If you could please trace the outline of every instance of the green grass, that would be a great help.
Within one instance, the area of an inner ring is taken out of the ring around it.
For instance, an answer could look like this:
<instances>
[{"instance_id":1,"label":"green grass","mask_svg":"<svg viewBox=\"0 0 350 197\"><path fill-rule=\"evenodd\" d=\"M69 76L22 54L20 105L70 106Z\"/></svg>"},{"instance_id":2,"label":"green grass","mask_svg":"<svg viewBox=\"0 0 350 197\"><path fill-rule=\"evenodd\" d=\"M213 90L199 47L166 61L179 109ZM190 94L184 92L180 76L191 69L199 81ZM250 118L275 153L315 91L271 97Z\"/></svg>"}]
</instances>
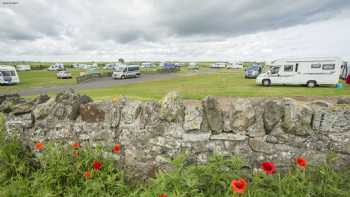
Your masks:
<instances>
[{"instance_id":1,"label":"green grass","mask_svg":"<svg viewBox=\"0 0 350 197\"><path fill-rule=\"evenodd\" d=\"M218 73L212 74L202 74L190 76L185 76L167 80L149 81L141 83L116 86L109 88L82 90L81 93L86 94L98 100L108 99L114 96L120 96L122 95L134 98L149 99L159 99L161 98L170 91L175 90L179 92L184 98L191 99L201 99L208 95L223 96L303 96L329 96L350 95L350 88L347 84L343 89L337 89L333 86L310 88L299 86L277 86L267 87L257 86L254 79L244 79L242 71L219 71Z\"/></svg>"},{"instance_id":2,"label":"green grass","mask_svg":"<svg viewBox=\"0 0 350 197\"><path fill-rule=\"evenodd\" d=\"M175 90L179 92L184 98L191 99L201 99L208 95L221 96L329 96L350 95L350 86L345 84L343 89L337 89L333 86L329 86L313 88L309 88L300 86L277 86L267 87L257 86L254 79L245 79L243 76L243 71L220 69L214 70L201 67L201 72L190 71L186 68L182 68L180 72L178 73L179 77L165 80L156 80L124 85L117 85L112 87L81 90L80 93L89 95L97 100L109 99L114 96L127 96L132 98L145 99L160 99L170 91ZM0 86L0 93L7 92L12 92L23 89L37 87L58 86L76 84L75 77L79 75L79 69L71 69L73 79L62 80L56 78L55 72L41 71L19 72L21 83L15 86ZM154 68L143 71L149 73L154 72ZM30 98L35 97L30 95ZM55 94L51 92L50 94Z\"/></svg>"},{"instance_id":3,"label":"green grass","mask_svg":"<svg viewBox=\"0 0 350 197\"><path fill-rule=\"evenodd\" d=\"M16 85L6 86L0 86L0 92L13 91L29 88L38 87L42 87L65 85L73 84L77 83L75 77L79 76L79 70L75 69L71 69L73 70L70 70L73 78L71 79L57 79L56 76L56 72L49 71L43 70L37 70L22 72L18 72L20 79L20 83Z\"/></svg>"}]
</instances>

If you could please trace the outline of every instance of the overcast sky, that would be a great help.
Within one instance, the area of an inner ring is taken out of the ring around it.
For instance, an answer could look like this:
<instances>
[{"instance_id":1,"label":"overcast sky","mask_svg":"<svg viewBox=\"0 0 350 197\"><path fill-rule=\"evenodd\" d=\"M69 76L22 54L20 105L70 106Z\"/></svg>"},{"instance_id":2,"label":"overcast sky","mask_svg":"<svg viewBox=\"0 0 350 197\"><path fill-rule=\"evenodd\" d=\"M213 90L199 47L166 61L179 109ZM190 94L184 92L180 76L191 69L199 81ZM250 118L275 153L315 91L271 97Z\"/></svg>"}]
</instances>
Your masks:
<instances>
[{"instance_id":1,"label":"overcast sky","mask_svg":"<svg viewBox=\"0 0 350 197\"><path fill-rule=\"evenodd\" d=\"M0 0L0 60L71 61L112 61L122 57L127 60L181 60L185 61L216 60L248 60L273 59L283 57L304 57L337 56L350 60L350 0L173 0L40 0Z\"/></svg>"}]
</instances>

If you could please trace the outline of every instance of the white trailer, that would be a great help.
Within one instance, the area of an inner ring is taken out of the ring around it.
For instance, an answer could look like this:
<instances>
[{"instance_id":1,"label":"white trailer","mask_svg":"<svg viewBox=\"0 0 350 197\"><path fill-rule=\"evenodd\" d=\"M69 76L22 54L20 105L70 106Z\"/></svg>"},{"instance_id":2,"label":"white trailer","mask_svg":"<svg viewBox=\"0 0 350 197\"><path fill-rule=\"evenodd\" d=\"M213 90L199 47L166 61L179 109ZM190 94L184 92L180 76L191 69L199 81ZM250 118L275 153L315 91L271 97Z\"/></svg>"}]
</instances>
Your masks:
<instances>
[{"instance_id":1,"label":"white trailer","mask_svg":"<svg viewBox=\"0 0 350 197\"><path fill-rule=\"evenodd\" d=\"M17 73L15 68L13 66L1 65L0 66L0 83L1 85L10 84L18 84L20 82L19 77Z\"/></svg>"},{"instance_id":2,"label":"white trailer","mask_svg":"<svg viewBox=\"0 0 350 197\"><path fill-rule=\"evenodd\" d=\"M16 65L16 70L19 71L30 71L31 70L31 66L29 65Z\"/></svg>"},{"instance_id":3,"label":"white trailer","mask_svg":"<svg viewBox=\"0 0 350 197\"><path fill-rule=\"evenodd\" d=\"M283 85L305 85L308 87L314 87L318 85L334 85L339 82L339 77L343 61L339 58L334 57L332 58L306 58L284 59L280 59L273 61L268 72L259 75L256 80L256 84L267 86L276 84Z\"/></svg>"},{"instance_id":4,"label":"white trailer","mask_svg":"<svg viewBox=\"0 0 350 197\"><path fill-rule=\"evenodd\" d=\"M210 67L211 68L226 68L227 64L228 63L213 63L215 64L211 64Z\"/></svg>"},{"instance_id":5,"label":"white trailer","mask_svg":"<svg viewBox=\"0 0 350 197\"><path fill-rule=\"evenodd\" d=\"M150 68L155 66L153 64L148 62L145 62L141 64L141 67L144 68Z\"/></svg>"}]
</instances>

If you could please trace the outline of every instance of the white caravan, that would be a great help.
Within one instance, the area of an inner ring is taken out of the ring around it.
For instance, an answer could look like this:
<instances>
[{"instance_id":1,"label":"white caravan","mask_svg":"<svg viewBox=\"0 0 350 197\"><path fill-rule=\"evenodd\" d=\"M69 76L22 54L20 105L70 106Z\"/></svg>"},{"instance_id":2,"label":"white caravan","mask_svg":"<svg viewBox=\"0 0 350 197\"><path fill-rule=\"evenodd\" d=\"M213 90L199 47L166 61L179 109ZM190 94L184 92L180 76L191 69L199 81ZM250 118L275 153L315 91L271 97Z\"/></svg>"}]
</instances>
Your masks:
<instances>
[{"instance_id":1,"label":"white caravan","mask_svg":"<svg viewBox=\"0 0 350 197\"><path fill-rule=\"evenodd\" d=\"M18 84L20 82L19 77L17 73L15 68L12 66L0 65L0 83L1 85L10 84Z\"/></svg>"},{"instance_id":2,"label":"white caravan","mask_svg":"<svg viewBox=\"0 0 350 197\"><path fill-rule=\"evenodd\" d=\"M138 77L140 76L140 72L139 65L119 65L119 66L114 68L113 71L112 78L115 79L124 79L134 77Z\"/></svg>"},{"instance_id":3,"label":"white caravan","mask_svg":"<svg viewBox=\"0 0 350 197\"><path fill-rule=\"evenodd\" d=\"M31 70L31 66L29 65L16 65L16 70L19 71L30 71Z\"/></svg>"},{"instance_id":4,"label":"white caravan","mask_svg":"<svg viewBox=\"0 0 350 197\"><path fill-rule=\"evenodd\" d=\"M339 82L339 78L341 67L343 61L339 58L300 58L298 59L280 59L273 61L268 72L259 75L256 79L256 84L260 84L266 86L277 84L284 85L305 85L308 87L314 87L318 85L334 85Z\"/></svg>"},{"instance_id":5,"label":"white caravan","mask_svg":"<svg viewBox=\"0 0 350 197\"><path fill-rule=\"evenodd\" d=\"M243 64L241 63L229 63L227 66L228 69L242 69L243 68Z\"/></svg>"},{"instance_id":6,"label":"white caravan","mask_svg":"<svg viewBox=\"0 0 350 197\"><path fill-rule=\"evenodd\" d=\"M56 63L52 65L48 68L48 71L59 71L64 70L64 64L60 63Z\"/></svg>"},{"instance_id":7,"label":"white caravan","mask_svg":"<svg viewBox=\"0 0 350 197\"><path fill-rule=\"evenodd\" d=\"M213 63L215 64L211 64L210 67L211 68L226 68L226 65L228 64L224 63Z\"/></svg>"},{"instance_id":8,"label":"white caravan","mask_svg":"<svg viewBox=\"0 0 350 197\"><path fill-rule=\"evenodd\" d=\"M141 67L146 68L150 68L155 66L151 63L145 62L146 63L143 63L142 62Z\"/></svg>"}]
</instances>

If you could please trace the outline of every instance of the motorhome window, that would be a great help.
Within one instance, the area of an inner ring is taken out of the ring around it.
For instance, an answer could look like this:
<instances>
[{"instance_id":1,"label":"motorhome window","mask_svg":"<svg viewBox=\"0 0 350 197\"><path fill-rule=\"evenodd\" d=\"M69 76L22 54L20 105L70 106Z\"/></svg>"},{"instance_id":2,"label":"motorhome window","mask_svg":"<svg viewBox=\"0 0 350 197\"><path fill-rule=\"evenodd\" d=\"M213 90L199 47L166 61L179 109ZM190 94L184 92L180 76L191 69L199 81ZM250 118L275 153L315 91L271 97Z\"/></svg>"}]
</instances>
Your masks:
<instances>
[{"instance_id":1,"label":"motorhome window","mask_svg":"<svg viewBox=\"0 0 350 197\"><path fill-rule=\"evenodd\" d=\"M297 63L295 68L295 72L299 71L298 70L298 65L300 64Z\"/></svg>"},{"instance_id":2,"label":"motorhome window","mask_svg":"<svg viewBox=\"0 0 350 197\"><path fill-rule=\"evenodd\" d=\"M311 64L311 68L321 68L321 64Z\"/></svg>"},{"instance_id":3,"label":"motorhome window","mask_svg":"<svg viewBox=\"0 0 350 197\"><path fill-rule=\"evenodd\" d=\"M293 65L284 65L284 72L293 72Z\"/></svg>"},{"instance_id":4,"label":"motorhome window","mask_svg":"<svg viewBox=\"0 0 350 197\"><path fill-rule=\"evenodd\" d=\"M335 68L335 64L323 64L322 67L323 70L334 70Z\"/></svg>"}]
</instances>

